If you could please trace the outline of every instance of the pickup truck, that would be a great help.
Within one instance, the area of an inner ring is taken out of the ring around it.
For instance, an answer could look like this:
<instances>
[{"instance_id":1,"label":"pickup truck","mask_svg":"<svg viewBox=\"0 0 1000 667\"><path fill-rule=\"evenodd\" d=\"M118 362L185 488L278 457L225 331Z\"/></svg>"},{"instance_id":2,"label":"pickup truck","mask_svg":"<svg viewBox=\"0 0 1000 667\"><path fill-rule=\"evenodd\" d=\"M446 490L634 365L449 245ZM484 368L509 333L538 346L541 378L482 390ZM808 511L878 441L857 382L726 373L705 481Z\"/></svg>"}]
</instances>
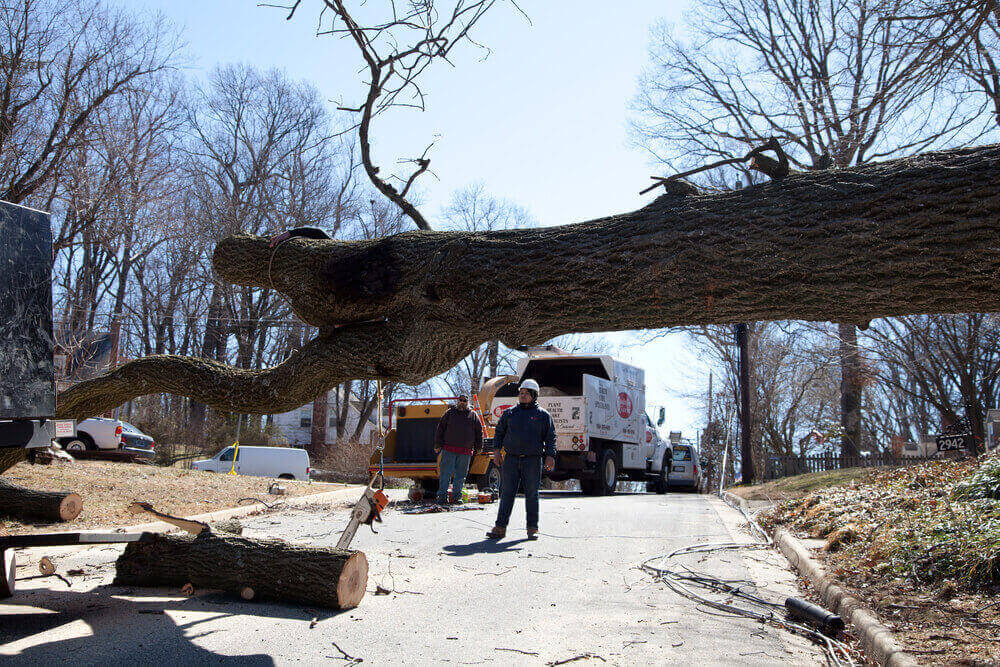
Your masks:
<instances>
[{"instance_id":1,"label":"pickup truck","mask_svg":"<svg viewBox=\"0 0 1000 667\"><path fill-rule=\"evenodd\" d=\"M89 418L76 424L76 433L75 437L58 438L57 442L69 453L91 450L116 450L121 449L135 454L142 458L155 458L155 441L131 424L119 420L104 418Z\"/></svg>"}]
</instances>

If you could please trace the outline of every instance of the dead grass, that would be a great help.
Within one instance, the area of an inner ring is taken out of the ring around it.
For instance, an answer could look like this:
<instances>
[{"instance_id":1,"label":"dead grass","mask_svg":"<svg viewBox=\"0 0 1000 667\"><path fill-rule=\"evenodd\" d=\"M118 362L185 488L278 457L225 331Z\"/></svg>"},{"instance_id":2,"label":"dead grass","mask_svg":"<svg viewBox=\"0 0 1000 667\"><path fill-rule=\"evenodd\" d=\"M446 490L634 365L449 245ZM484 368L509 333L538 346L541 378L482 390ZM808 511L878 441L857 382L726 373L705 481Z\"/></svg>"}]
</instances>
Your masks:
<instances>
[{"instance_id":1,"label":"dead grass","mask_svg":"<svg viewBox=\"0 0 1000 667\"><path fill-rule=\"evenodd\" d=\"M238 506L242 498L259 498L269 503L280 497L268 495L268 487L274 480L267 478L229 475L148 465L114 463L91 461L79 461L72 464L37 466L21 463L4 473L4 480L31 488L54 491L69 490L79 493L83 498L83 510L75 521L58 524L26 524L0 517L0 534L21 534L44 531L131 525L151 521L145 515L132 515L127 509L130 503L137 500L149 502L158 510L174 515L187 516ZM343 488L342 484L317 483L281 480L288 496L308 495Z\"/></svg>"},{"instance_id":2,"label":"dead grass","mask_svg":"<svg viewBox=\"0 0 1000 667\"><path fill-rule=\"evenodd\" d=\"M804 474L784 478L758 485L735 487L728 490L733 493L748 500L764 500L781 501L803 497L814 491L824 488L841 485L852 481L865 479L877 469L873 468L851 468L845 469Z\"/></svg>"}]
</instances>

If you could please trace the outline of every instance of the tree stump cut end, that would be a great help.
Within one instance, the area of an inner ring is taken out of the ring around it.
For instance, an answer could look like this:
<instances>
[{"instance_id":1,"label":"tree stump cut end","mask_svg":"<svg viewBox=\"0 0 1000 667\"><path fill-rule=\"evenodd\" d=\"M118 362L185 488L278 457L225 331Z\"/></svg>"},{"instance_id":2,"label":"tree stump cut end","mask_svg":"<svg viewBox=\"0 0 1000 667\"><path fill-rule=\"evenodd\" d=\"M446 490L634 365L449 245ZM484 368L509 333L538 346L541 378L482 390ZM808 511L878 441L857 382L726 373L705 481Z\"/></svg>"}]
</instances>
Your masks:
<instances>
[{"instance_id":1,"label":"tree stump cut end","mask_svg":"<svg viewBox=\"0 0 1000 667\"><path fill-rule=\"evenodd\" d=\"M337 598L341 609L347 609L357 607L365 595L367 586L369 565L365 554L359 551L354 553L344 564L337 586Z\"/></svg>"},{"instance_id":2,"label":"tree stump cut end","mask_svg":"<svg viewBox=\"0 0 1000 667\"><path fill-rule=\"evenodd\" d=\"M76 518L82 512L82 497L76 493L70 493L62 499L59 508L59 513L61 520L67 522Z\"/></svg>"}]
</instances>

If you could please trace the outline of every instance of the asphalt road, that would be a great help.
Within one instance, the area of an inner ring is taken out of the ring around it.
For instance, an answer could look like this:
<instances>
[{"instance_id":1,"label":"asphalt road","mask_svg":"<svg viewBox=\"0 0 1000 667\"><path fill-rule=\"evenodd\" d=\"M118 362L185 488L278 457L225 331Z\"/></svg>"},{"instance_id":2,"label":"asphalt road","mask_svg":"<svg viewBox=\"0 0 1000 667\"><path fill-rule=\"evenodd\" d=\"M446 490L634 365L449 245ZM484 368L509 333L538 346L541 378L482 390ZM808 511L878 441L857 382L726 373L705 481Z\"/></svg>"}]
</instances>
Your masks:
<instances>
[{"instance_id":1,"label":"asphalt road","mask_svg":"<svg viewBox=\"0 0 1000 667\"><path fill-rule=\"evenodd\" d=\"M51 577L20 580L18 596L0 604L0 664L71 664L350 664L345 654L369 664L432 664L543 665L590 654L570 664L822 664L822 654L807 641L745 619L708 613L635 567L644 560L688 544L751 539L741 527L741 515L717 499L690 494L639 494L594 498L566 492L545 493L541 503L541 539L525 540L523 501L518 499L507 538L496 543L484 539L497 508L410 516L390 509L377 535L362 527L353 546L367 553L370 565L368 593L357 609L338 613L292 605L244 602L216 592L199 592L187 599L176 590L110 587L117 547L105 547L58 557L58 572L82 567L84 574L70 577L71 587ZM760 594L780 602L795 591L794 578L777 552L753 551L708 554L684 562L726 578L751 580ZM347 506L274 512L244 520L245 535L278 537L322 545L334 544L347 520ZM19 569L19 579L38 573L32 566ZM377 585L392 592L377 596Z\"/></svg>"}]
</instances>

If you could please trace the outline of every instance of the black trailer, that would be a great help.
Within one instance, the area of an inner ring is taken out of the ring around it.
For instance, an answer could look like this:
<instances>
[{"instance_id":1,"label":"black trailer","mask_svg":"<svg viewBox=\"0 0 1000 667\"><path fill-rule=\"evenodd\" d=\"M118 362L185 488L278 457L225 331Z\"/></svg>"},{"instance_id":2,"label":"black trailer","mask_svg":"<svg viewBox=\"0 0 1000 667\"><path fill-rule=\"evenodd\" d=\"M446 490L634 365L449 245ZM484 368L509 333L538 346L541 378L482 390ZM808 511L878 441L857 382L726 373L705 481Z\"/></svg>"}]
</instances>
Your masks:
<instances>
[{"instance_id":1,"label":"black trailer","mask_svg":"<svg viewBox=\"0 0 1000 667\"><path fill-rule=\"evenodd\" d=\"M5 202L0 202L0 284L6 289L0 303L0 455L3 448L28 448L48 446L55 435L55 404L54 345L52 315L52 239L49 214Z\"/></svg>"}]
</instances>

